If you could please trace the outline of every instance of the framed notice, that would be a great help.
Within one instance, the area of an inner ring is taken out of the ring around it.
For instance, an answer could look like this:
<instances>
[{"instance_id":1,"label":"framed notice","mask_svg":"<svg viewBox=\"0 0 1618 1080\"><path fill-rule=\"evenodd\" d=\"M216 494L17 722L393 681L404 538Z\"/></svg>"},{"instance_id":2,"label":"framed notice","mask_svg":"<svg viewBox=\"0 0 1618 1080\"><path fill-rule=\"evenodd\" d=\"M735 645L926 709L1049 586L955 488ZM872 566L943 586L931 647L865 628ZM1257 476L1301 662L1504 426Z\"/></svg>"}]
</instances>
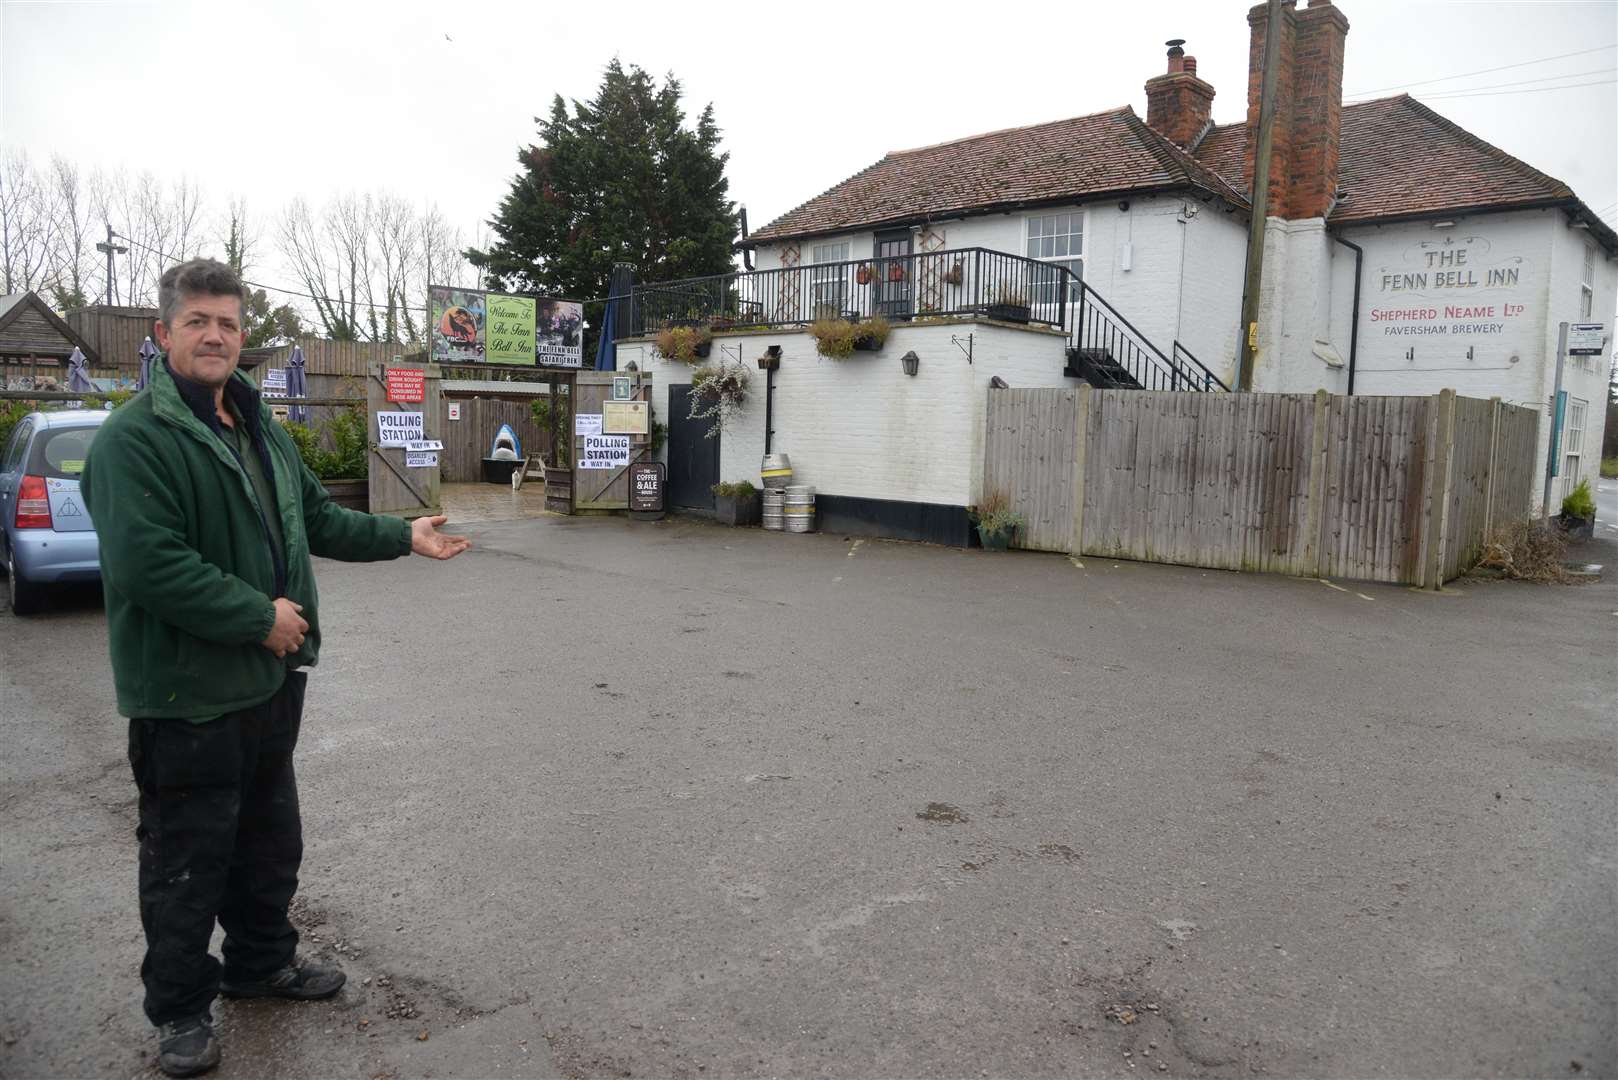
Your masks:
<instances>
[{"instance_id":1,"label":"framed notice","mask_svg":"<svg viewBox=\"0 0 1618 1080\"><path fill-rule=\"evenodd\" d=\"M604 401L601 406L600 429L603 434L618 434L645 435L649 434L650 406L646 401Z\"/></svg>"}]
</instances>

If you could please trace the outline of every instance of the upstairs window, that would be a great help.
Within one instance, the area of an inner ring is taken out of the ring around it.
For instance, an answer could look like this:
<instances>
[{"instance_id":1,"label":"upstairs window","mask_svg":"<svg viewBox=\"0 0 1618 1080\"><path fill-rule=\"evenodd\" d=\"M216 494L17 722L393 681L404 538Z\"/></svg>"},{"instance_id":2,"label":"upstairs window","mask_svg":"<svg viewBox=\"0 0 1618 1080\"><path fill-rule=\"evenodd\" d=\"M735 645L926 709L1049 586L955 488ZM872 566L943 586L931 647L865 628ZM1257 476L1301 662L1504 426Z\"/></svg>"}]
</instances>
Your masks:
<instances>
[{"instance_id":1,"label":"upstairs window","mask_svg":"<svg viewBox=\"0 0 1618 1080\"><path fill-rule=\"evenodd\" d=\"M1027 219L1026 257L1066 268L1079 280L1083 277L1083 227L1084 213L1078 212L1032 216ZM1058 302L1062 275L1053 273L1048 275L1035 275L1032 301L1037 304L1054 304Z\"/></svg>"},{"instance_id":2,"label":"upstairs window","mask_svg":"<svg viewBox=\"0 0 1618 1080\"><path fill-rule=\"evenodd\" d=\"M1595 258L1596 250L1594 244L1587 244L1585 252L1581 280L1580 318L1586 322L1591 318L1593 311L1593 293Z\"/></svg>"}]
</instances>

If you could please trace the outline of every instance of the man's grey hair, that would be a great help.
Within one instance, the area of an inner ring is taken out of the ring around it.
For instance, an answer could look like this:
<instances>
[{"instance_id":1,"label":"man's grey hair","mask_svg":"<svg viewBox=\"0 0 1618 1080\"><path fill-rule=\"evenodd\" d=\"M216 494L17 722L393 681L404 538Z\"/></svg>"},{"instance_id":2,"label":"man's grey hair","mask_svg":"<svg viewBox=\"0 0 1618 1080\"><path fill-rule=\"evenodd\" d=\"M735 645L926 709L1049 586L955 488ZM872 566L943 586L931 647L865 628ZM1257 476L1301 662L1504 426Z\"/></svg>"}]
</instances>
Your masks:
<instances>
[{"instance_id":1,"label":"man's grey hair","mask_svg":"<svg viewBox=\"0 0 1618 1080\"><path fill-rule=\"evenodd\" d=\"M235 272L225 264L213 259L197 258L172 266L162 275L159 285L159 318L164 325L171 327L174 315L184 296L236 296L241 303L244 322L247 290Z\"/></svg>"}]
</instances>

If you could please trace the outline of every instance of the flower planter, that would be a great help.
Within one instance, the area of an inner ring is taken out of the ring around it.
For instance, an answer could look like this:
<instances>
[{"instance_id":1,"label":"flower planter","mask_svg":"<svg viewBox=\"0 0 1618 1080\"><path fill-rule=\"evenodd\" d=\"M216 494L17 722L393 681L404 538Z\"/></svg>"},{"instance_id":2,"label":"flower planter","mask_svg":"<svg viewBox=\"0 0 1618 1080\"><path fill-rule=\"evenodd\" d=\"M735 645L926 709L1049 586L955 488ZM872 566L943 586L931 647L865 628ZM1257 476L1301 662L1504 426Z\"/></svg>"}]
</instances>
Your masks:
<instances>
[{"instance_id":1,"label":"flower planter","mask_svg":"<svg viewBox=\"0 0 1618 1080\"><path fill-rule=\"evenodd\" d=\"M322 485L333 502L342 507L368 512L369 504L369 483L367 478L358 479L335 479L322 481Z\"/></svg>"},{"instance_id":2,"label":"flower planter","mask_svg":"<svg viewBox=\"0 0 1618 1080\"><path fill-rule=\"evenodd\" d=\"M715 518L719 523L731 526L755 526L761 521L761 497L757 492L753 496L737 496L715 495Z\"/></svg>"},{"instance_id":3,"label":"flower planter","mask_svg":"<svg viewBox=\"0 0 1618 1080\"><path fill-rule=\"evenodd\" d=\"M876 352L882 348L883 343L872 337L864 337L855 339L852 346L855 351Z\"/></svg>"},{"instance_id":4,"label":"flower planter","mask_svg":"<svg viewBox=\"0 0 1618 1080\"><path fill-rule=\"evenodd\" d=\"M1557 517L1558 526L1566 535L1569 541L1585 541L1593 538L1595 522L1593 518L1583 518L1563 513Z\"/></svg>"},{"instance_id":5,"label":"flower planter","mask_svg":"<svg viewBox=\"0 0 1618 1080\"><path fill-rule=\"evenodd\" d=\"M1004 304L991 304L986 307L985 313L988 318L1002 321L1026 324L1031 320L1031 308L1026 305Z\"/></svg>"},{"instance_id":6,"label":"flower planter","mask_svg":"<svg viewBox=\"0 0 1618 1080\"><path fill-rule=\"evenodd\" d=\"M711 352L712 345L711 341L695 345L693 350L696 357L701 358L707 358Z\"/></svg>"},{"instance_id":7,"label":"flower planter","mask_svg":"<svg viewBox=\"0 0 1618 1080\"><path fill-rule=\"evenodd\" d=\"M875 276L872 268L868 265L862 265L857 269L855 277L858 284L862 286L869 285Z\"/></svg>"},{"instance_id":8,"label":"flower planter","mask_svg":"<svg viewBox=\"0 0 1618 1080\"><path fill-rule=\"evenodd\" d=\"M984 549L990 551L1004 551L1008 549L1014 530L1010 529L989 530L980 525L977 529L978 535Z\"/></svg>"}]
</instances>

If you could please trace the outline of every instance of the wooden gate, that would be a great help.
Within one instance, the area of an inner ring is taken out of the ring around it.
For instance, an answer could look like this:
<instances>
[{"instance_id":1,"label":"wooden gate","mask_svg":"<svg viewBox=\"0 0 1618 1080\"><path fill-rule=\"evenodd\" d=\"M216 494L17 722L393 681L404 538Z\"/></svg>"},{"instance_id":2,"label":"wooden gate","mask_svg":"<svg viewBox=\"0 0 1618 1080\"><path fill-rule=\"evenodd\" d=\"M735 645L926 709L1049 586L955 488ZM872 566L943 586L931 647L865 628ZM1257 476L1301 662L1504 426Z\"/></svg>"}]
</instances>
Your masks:
<instances>
[{"instance_id":1,"label":"wooden gate","mask_svg":"<svg viewBox=\"0 0 1618 1080\"><path fill-rule=\"evenodd\" d=\"M650 435L629 435L630 450L628 463L608 469L583 468L581 462L585 436L580 434L579 417L602 416L604 403L610 402L614 378L630 379L630 401L649 402L652 376L643 372L614 372L580 371L573 378L572 397L573 433L569 441L572 452L573 479L572 486L573 510L581 511L627 510L629 505L628 465L650 457Z\"/></svg>"},{"instance_id":2,"label":"wooden gate","mask_svg":"<svg viewBox=\"0 0 1618 1080\"><path fill-rule=\"evenodd\" d=\"M369 509L372 514L386 514L410 518L440 513L440 474L434 450L432 466L410 466L405 462L410 451L402 447L382 446L378 417L379 412L421 413L424 440L441 440L440 411L440 370L436 364L404 363L385 365L379 361L370 361L367 381ZM389 365L397 370L423 372L425 400L421 402L395 403L388 400L386 369Z\"/></svg>"}]
</instances>

